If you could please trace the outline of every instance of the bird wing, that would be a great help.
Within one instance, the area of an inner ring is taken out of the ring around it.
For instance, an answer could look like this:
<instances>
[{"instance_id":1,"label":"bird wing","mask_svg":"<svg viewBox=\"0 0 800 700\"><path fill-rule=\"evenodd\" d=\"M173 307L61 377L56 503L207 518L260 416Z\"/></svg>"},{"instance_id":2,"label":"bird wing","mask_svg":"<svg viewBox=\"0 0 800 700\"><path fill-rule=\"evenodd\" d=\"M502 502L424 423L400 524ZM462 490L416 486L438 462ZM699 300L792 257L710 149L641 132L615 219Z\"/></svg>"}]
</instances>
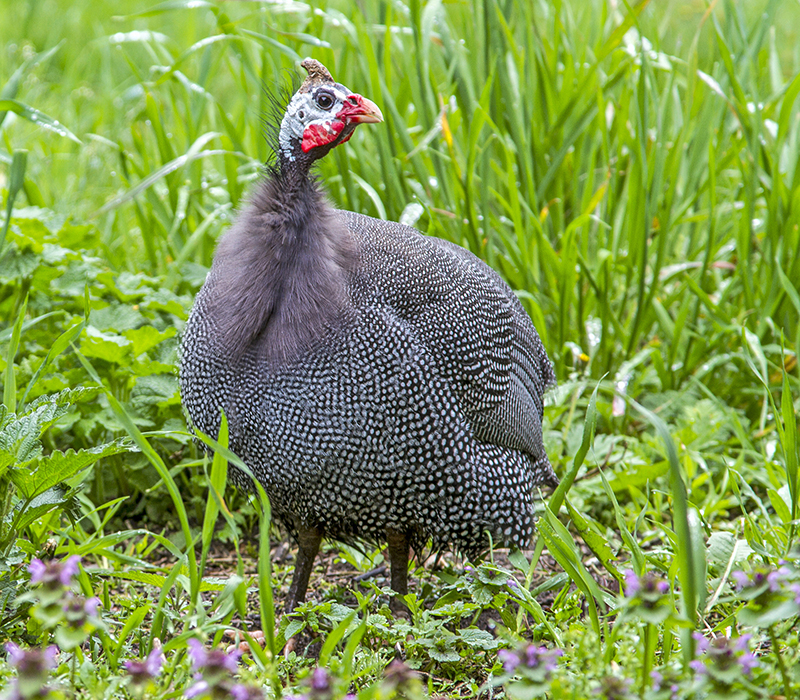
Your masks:
<instances>
[{"instance_id":1,"label":"bird wing","mask_svg":"<svg viewBox=\"0 0 800 700\"><path fill-rule=\"evenodd\" d=\"M359 264L354 272L353 289L356 303L378 304L391 308L396 316L411 327L438 364L439 371L449 382L458 398L460 407L472 424L476 437L486 442L527 452L537 460L545 457L541 424L544 390L555 382L552 367L533 324L513 292L497 273L469 251L444 240L424 236L413 228L348 212L340 212L360 246Z\"/></svg>"}]
</instances>

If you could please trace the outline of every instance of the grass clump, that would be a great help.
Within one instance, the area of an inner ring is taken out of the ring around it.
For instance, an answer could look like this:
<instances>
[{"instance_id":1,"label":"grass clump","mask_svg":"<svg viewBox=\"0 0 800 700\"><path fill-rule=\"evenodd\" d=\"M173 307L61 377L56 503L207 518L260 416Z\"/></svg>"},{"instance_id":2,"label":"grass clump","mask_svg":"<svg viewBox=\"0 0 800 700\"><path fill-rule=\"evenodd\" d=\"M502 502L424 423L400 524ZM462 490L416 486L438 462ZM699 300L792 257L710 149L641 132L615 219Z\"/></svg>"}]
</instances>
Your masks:
<instances>
[{"instance_id":1,"label":"grass clump","mask_svg":"<svg viewBox=\"0 0 800 700\"><path fill-rule=\"evenodd\" d=\"M0 186L4 197L0 235L0 358L4 407L0 420L0 640L8 646L0 680L7 697L213 697L309 697L708 698L798 696L800 585L797 544L800 273L800 57L796 52L800 7L781 2L653 3L489 1L318 4L77 2L31 1L7 4L0 33ZM407 620L392 619L378 578L340 585L382 563L382 551L333 550L313 599L275 626L273 591L281 595L287 573L269 533L267 504L226 493L224 434L209 461L186 433L175 376L177 339L210 262L217 236L246 196L268 155L260 118L269 109L264 87L280 83L305 54L326 62L337 79L379 103L387 125L356 136L319 168L337 206L408 223L471 248L504 274L530 313L556 366L560 387L547 398L545 443L563 484L542 508L534 549L466 569L452 565L417 570ZM309 645L281 656L281 640L298 633Z\"/></svg>"}]
</instances>

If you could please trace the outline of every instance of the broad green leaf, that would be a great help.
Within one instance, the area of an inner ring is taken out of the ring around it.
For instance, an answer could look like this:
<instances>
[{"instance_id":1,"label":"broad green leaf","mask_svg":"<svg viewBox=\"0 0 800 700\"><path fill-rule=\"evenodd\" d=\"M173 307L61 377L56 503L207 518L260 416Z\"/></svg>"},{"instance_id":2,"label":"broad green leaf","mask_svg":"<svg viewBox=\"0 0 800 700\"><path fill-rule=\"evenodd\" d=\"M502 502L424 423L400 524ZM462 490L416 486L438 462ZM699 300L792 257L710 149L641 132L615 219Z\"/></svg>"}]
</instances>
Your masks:
<instances>
[{"instance_id":1,"label":"broad green leaf","mask_svg":"<svg viewBox=\"0 0 800 700\"><path fill-rule=\"evenodd\" d=\"M119 441L88 449L76 451L56 452L25 462L20 463L17 468L10 471L10 478L24 497L31 499L59 483L64 482L101 459L119 453L130 451L130 445Z\"/></svg>"}]
</instances>

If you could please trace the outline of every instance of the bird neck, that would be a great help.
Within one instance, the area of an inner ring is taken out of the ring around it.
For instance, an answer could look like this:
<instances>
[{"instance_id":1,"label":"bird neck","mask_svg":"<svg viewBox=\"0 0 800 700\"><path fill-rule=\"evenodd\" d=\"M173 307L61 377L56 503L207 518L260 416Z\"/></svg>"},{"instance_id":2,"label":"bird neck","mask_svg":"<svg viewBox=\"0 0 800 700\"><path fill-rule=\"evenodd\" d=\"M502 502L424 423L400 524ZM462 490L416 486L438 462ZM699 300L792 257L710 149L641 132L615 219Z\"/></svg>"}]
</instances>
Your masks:
<instances>
[{"instance_id":1,"label":"bird neck","mask_svg":"<svg viewBox=\"0 0 800 700\"><path fill-rule=\"evenodd\" d=\"M277 172L270 175L257 190L250 205L220 241L212 270L214 289L209 295L226 354L235 357L254 351L261 357L278 364L289 361L327 332L342 313L348 302L347 280L355 255L350 232L327 202L312 179L292 173Z\"/></svg>"}]
</instances>

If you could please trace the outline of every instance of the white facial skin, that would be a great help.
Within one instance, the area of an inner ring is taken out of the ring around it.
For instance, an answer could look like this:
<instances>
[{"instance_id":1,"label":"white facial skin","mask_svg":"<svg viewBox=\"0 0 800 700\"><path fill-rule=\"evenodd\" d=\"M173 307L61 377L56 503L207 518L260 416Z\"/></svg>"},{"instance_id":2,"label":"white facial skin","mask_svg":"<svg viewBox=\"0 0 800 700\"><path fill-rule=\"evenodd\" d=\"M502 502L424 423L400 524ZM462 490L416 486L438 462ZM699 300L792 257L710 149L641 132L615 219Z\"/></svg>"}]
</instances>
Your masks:
<instances>
[{"instance_id":1,"label":"white facial skin","mask_svg":"<svg viewBox=\"0 0 800 700\"><path fill-rule=\"evenodd\" d=\"M304 134L307 128L314 124L331 131L330 126L345 103L349 94L338 84L319 86L310 92L296 93L293 97L288 106L280 127L279 138L280 147L284 156L290 161L295 161L296 144L303 141Z\"/></svg>"}]
</instances>

